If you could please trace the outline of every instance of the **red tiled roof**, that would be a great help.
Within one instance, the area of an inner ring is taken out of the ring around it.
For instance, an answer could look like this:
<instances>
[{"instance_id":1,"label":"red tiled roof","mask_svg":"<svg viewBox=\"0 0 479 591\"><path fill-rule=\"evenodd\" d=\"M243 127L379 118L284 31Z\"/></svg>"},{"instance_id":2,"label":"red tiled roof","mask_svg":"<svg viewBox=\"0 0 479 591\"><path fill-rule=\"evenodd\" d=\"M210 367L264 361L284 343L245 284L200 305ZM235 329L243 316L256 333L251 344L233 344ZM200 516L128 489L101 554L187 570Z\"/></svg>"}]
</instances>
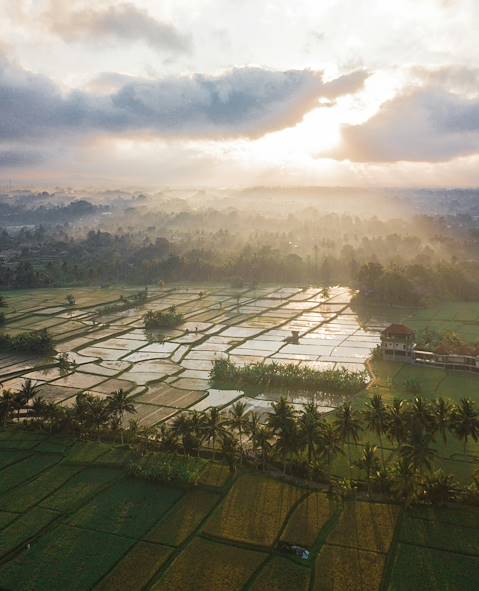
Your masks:
<instances>
[{"instance_id":1,"label":"red tiled roof","mask_svg":"<svg viewBox=\"0 0 479 591\"><path fill-rule=\"evenodd\" d=\"M413 330L406 326L402 324L392 324L384 330L382 334L385 336L412 336L415 334Z\"/></svg>"}]
</instances>

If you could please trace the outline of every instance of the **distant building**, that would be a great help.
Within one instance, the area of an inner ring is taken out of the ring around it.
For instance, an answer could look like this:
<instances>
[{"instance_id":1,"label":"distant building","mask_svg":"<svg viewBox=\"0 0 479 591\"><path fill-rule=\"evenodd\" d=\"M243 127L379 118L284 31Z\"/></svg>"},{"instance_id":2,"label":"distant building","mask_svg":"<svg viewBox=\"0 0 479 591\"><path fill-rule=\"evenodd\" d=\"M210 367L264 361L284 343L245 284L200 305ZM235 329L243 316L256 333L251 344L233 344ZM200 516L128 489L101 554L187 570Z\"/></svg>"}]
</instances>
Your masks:
<instances>
[{"instance_id":1,"label":"distant building","mask_svg":"<svg viewBox=\"0 0 479 591\"><path fill-rule=\"evenodd\" d=\"M415 336L415 332L407 326L400 324L390 324L381 334L381 348L383 359L388 360L442 368L452 370L457 370L479 372L479 356L472 356L452 354L441 354L429 351L421 351L416 349Z\"/></svg>"},{"instance_id":2,"label":"distant building","mask_svg":"<svg viewBox=\"0 0 479 591\"><path fill-rule=\"evenodd\" d=\"M415 340L415 332L408 327L402 324L390 324L381 334L381 348L384 360L394 360L406 362L414 362Z\"/></svg>"}]
</instances>

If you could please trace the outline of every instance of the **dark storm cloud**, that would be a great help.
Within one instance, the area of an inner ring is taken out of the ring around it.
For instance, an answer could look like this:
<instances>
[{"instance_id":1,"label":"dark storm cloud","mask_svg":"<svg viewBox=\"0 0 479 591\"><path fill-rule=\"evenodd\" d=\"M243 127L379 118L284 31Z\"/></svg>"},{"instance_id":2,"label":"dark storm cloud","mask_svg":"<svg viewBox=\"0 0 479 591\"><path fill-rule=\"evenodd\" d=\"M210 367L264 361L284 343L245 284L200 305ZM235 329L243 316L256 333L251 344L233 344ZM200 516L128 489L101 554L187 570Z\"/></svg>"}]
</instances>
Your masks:
<instances>
[{"instance_id":1,"label":"dark storm cloud","mask_svg":"<svg viewBox=\"0 0 479 591\"><path fill-rule=\"evenodd\" d=\"M306 113L316 107L319 99L333 100L338 96L355 92L361 87L368 74L361 72L354 72L327 83L323 82L321 73L308 70L272 71L254 67L232 69L218 76L195 75L164 78L159 80L111 77L115 82L108 92L74 91L64 94L50 79L25 71L4 60L0 60L0 141L71 135L76 137L94 134L142 134L160 137L210 139L257 137L298 123Z\"/></svg>"},{"instance_id":2,"label":"dark storm cloud","mask_svg":"<svg viewBox=\"0 0 479 591\"><path fill-rule=\"evenodd\" d=\"M43 21L49 30L68 42L74 41L99 42L109 41L118 42L144 42L155 50L179 52L187 52L191 50L191 40L189 36L181 33L171 24L162 22L154 18L147 12L130 3L125 2L103 9L93 8L74 10L69 10L63 0L51 2L50 10L44 14Z\"/></svg>"},{"instance_id":3,"label":"dark storm cloud","mask_svg":"<svg viewBox=\"0 0 479 591\"><path fill-rule=\"evenodd\" d=\"M383 162L406 161L432 162L447 161L457 157L473 154L479 152L479 97L472 98L454 93L437 86L426 86L409 91L383 104L378 113L363 124L343 127L343 144L340 149L329 155L335 158L363 162Z\"/></svg>"}]
</instances>

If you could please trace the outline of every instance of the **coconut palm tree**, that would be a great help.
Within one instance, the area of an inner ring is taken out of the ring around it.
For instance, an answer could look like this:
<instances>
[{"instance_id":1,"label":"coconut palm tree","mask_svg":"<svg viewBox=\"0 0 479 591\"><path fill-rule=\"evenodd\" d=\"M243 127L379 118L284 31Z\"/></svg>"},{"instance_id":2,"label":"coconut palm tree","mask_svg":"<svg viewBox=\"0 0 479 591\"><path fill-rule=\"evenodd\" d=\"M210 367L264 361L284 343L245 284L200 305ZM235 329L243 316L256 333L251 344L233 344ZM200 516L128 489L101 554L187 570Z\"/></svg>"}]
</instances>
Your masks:
<instances>
[{"instance_id":1,"label":"coconut palm tree","mask_svg":"<svg viewBox=\"0 0 479 591\"><path fill-rule=\"evenodd\" d=\"M185 439L188 435L191 429L189 418L186 413L179 413L173 420L171 424L171 429L179 440L182 440L183 446L185 448ZM186 450L184 448L185 454Z\"/></svg>"},{"instance_id":2,"label":"coconut palm tree","mask_svg":"<svg viewBox=\"0 0 479 591\"><path fill-rule=\"evenodd\" d=\"M447 434L451 427L454 408L454 405L449 401L441 397L433 402L434 424L434 428L442 437L444 444L447 444Z\"/></svg>"},{"instance_id":3,"label":"coconut palm tree","mask_svg":"<svg viewBox=\"0 0 479 591\"><path fill-rule=\"evenodd\" d=\"M308 402L304 407L298 418L298 432L300 443L306 447L308 464L311 468L312 459L316 459L316 455L317 447L321 440L322 422L321 416L318 410L318 405L314 402Z\"/></svg>"},{"instance_id":4,"label":"coconut palm tree","mask_svg":"<svg viewBox=\"0 0 479 591\"><path fill-rule=\"evenodd\" d=\"M236 468L238 457L241 453L238 446L238 442L236 440L232 435L228 433L221 437L221 454L228 464L231 472L235 472Z\"/></svg>"},{"instance_id":5,"label":"coconut palm tree","mask_svg":"<svg viewBox=\"0 0 479 591\"><path fill-rule=\"evenodd\" d=\"M38 385L34 384L30 378L24 380L22 385L18 391L15 399L15 403L17 411L17 418L19 418L19 414L21 409L25 407L28 403L36 394L38 389Z\"/></svg>"},{"instance_id":6,"label":"coconut palm tree","mask_svg":"<svg viewBox=\"0 0 479 591\"><path fill-rule=\"evenodd\" d=\"M411 430L418 428L422 429L425 433L432 433L434 430L434 412L430 403L421 396L416 396L412 402L407 406L407 417L409 420Z\"/></svg>"},{"instance_id":7,"label":"coconut palm tree","mask_svg":"<svg viewBox=\"0 0 479 591\"><path fill-rule=\"evenodd\" d=\"M362 450L359 459L354 462L354 464L358 469L364 471L366 474L367 484L368 498L370 495L370 488L371 476L378 471L379 467L379 463L377 457L377 446L371 446L368 442Z\"/></svg>"},{"instance_id":8,"label":"coconut palm tree","mask_svg":"<svg viewBox=\"0 0 479 591\"><path fill-rule=\"evenodd\" d=\"M426 477L425 481L423 483L423 496L433 504L436 504L442 506L454 502L458 499L459 484L452 475L446 474L440 470L439 470Z\"/></svg>"},{"instance_id":9,"label":"coconut palm tree","mask_svg":"<svg viewBox=\"0 0 479 591\"><path fill-rule=\"evenodd\" d=\"M478 441L479 435L479 418L478 413L472 400L464 398L462 398L454 410L452 418L452 428L457 437L464 442L464 454L465 454L468 441L470 438L474 441Z\"/></svg>"},{"instance_id":10,"label":"coconut palm tree","mask_svg":"<svg viewBox=\"0 0 479 591\"><path fill-rule=\"evenodd\" d=\"M334 415L333 424L340 439L347 445L348 453L348 459L350 475L351 480L351 442L357 443L359 439L359 434L361 430L361 425L358 414L352 407L351 402L346 402L337 409Z\"/></svg>"},{"instance_id":11,"label":"coconut palm tree","mask_svg":"<svg viewBox=\"0 0 479 591\"><path fill-rule=\"evenodd\" d=\"M299 435L298 430L295 423L293 422L277 432L274 448L279 454L283 467L283 474L286 474L287 462L288 456L297 452L300 446Z\"/></svg>"},{"instance_id":12,"label":"coconut palm tree","mask_svg":"<svg viewBox=\"0 0 479 591\"><path fill-rule=\"evenodd\" d=\"M367 428L376 434L379 440L379 443L383 469L385 468L384 453L382 440L382 436L386 433L387 425L387 411L380 393L375 393L372 398L367 400L363 413L364 420Z\"/></svg>"},{"instance_id":13,"label":"coconut palm tree","mask_svg":"<svg viewBox=\"0 0 479 591\"><path fill-rule=\"evenodd\" d=\"M257 448L257 440L256 436L261 425L260 417L258 413L252 411L248 413L248 419L246 429L246 431L249 436L252 449L254 455L256 454Z\"/></svg>"},{"instance_id":14,"label":"coconut palm tree","mask_svg":"<svg viewBox=\"0 0 479 591\"><path fill-rule=\"evenodd\" d=\"M261 461L263 473L265 471L266 463L272 448L271 441L272 434L269 428L265 425L261 425L257 430L255 437L255 444L257 448L261 450Z\"/></svg>"},{"instance_id":15,"label":"coconut palm tree","mask_svg":"<svg viewBox=\"0 0 479 591\"><path fill-rule=\"evenodd\" d=\"M203 437L203 439L212 444L213 458L215 460L216 453L215 442L227 433L225 421L221 412L217 407L211 407L203 416L203 420L201 429Z\"/></svg>"},{"instance_id":16,"label":"coconut palm tree","mask_svg":"<svg viewBox=\"0 0 479 591\"><path fill-rule=\"evenodd\" d=\"M16 395L12 391L8 389L4 389L0 395L0 418L2 422L3 426L5 426L9 420L15 407L15 401Z\"/></svg>"},{"instance_id":17,"label":"coconut palm tree","mask_svg":"<svg viewBox=\"0 0 479 591\"><path fill-rule=\"evenodd\" d=\"M323 426L321 434L320 453L320 457L326 458L326 462L328 467L328 478L331 479L331 465L334 457L343 452L341 441L336 430L330 422L326 422Z\"/></svg>"},{"instance_id":18,"label":"coconut palm tree","mask_svg":"<svg viewBox=\"0 0 479 591\"><path fill-rule=\"evenodd\" d=\"M123 446L124 440L124 432L123 427L124 417L126 413L130 414L134 414L137 412L135 406L128 398L127 394L121 388L113 392L109 399L109 409L112 414L112 422L115 429L120 428L121 443Z\"/></svg>"},{"instance_id":19,"label":"coconut palm tree","mask_svg":"<svg viewBox=\"0 0 479 591\"><path fill-rule=\"evenodd\" d=\"M242 461L243 453L243 443L242 439L243 433L247 430L248 422L247 404L243 401L239 400L231 406L229 413L229 418L228 422L233 428L237 430L239 438L240 462Z\"/></svg>"},{"instance_id":20,"label":"coconut palm tree","mask_svg":"<svg viewBox=\"0 0 479 591\"><path fill-rule=\"evenodd\" d=\"M406 436L407 432L407 426L405 416L407 406L404 401L394 398L391 405L386 407L387 416L386 421L386 433L391 442L396 442L399 446Z\"/></svg>"},{"instance_id":21,"label":"coconut palm tree","mask_svg":"<svg viewBox=\"0 0 479 591\"><path fill-rule=\"evenodd\" d=\"M405 457L401 457L394 465L392 471L391 491L396 498L402 501L407 506L415 499L417 491L417 471Z\"/></svg>"},{"instance_id":22,"label":"coconut palm tree","mask_svg":"<svg viewBox=\"0 0 479 591\"><path fill-rule=\"evenodd\" d=\"M282 396L279 401L272 403L272 411L268 413L267 422L274 434L291 427L295 420L296 412L290 403Z\"/></svg>"},{"instance_id":23,"label":"coconut palm tree","mask_svg":"<svg viewBox=\"0 0 479 591\"><path fill-rule=\"evenodd\" d=\"M400 453L401 457L405 458L407 462L413 466L419 474L425 471L431 471L433 462L437 454L436 450L431 447L432 439L432 434L425 432L421 425L416 425L409 434L408 439L400 446Z\"/></svg>"}]
</instances>

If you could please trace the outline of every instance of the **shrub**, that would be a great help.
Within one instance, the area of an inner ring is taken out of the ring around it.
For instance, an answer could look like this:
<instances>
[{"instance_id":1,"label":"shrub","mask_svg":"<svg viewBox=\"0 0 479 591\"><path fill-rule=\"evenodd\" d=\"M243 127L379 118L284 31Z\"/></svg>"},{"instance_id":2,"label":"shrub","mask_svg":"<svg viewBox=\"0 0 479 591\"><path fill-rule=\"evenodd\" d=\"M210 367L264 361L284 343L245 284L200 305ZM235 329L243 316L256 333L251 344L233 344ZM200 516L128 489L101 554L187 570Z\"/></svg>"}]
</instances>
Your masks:
<instances>
[{"instance_id":1,"label":"shrub","mask_svg":"<svg viewBox=\"0 0 479 591\"><path fill-rule=\"evenodd\" d=\"M25 353L40 354L49 354L54 351L53 342L46 329L26 332L15 336L4 334L0 335L0 351L13 351Z\"/></svg>"},{"instance_id":2,"label":"shrub","mask_svg":"<svg viewBox=\"0 0 479 591\"><path fill-rule=\"evenodd\" d=\"M191 485L197 484L206 461L198 458L194 458L165 453L151 452L146 455L139 458L132 462L128 465L128 471L130 475L150 481L157 482L176 482Z\"/></svg>"},{"instance_id":3,"label":"shrub","mask_svg":"<svg viewBox=\"0 0 479 591\"><path fill-rule=\"evenodd\" d=\"M220 384L230 383L236 385L253 385L294 387L320 391L327 393L337 393L352 394L358 392L367 384L368 376L367 371L352 371L345 368L324 370L318 370L293 363L282 364L273 362L267 364L263 362L252 363L241 367L226 359L217 359L211 371L210 378L213 383Z\"/></svg>"},{"instance_id":4,"label":"shrub","mask_svg":"<svg viewBox=\"0 0 479 591\"><path fill-rule=\"evenodd\" d=\"M144 317L144 325L146 329L163 328L170 328L175 327L184 322L183 314L176 312L174 305L165 312L161 311L148 311Z\"/></svg>"}]
</instances>

